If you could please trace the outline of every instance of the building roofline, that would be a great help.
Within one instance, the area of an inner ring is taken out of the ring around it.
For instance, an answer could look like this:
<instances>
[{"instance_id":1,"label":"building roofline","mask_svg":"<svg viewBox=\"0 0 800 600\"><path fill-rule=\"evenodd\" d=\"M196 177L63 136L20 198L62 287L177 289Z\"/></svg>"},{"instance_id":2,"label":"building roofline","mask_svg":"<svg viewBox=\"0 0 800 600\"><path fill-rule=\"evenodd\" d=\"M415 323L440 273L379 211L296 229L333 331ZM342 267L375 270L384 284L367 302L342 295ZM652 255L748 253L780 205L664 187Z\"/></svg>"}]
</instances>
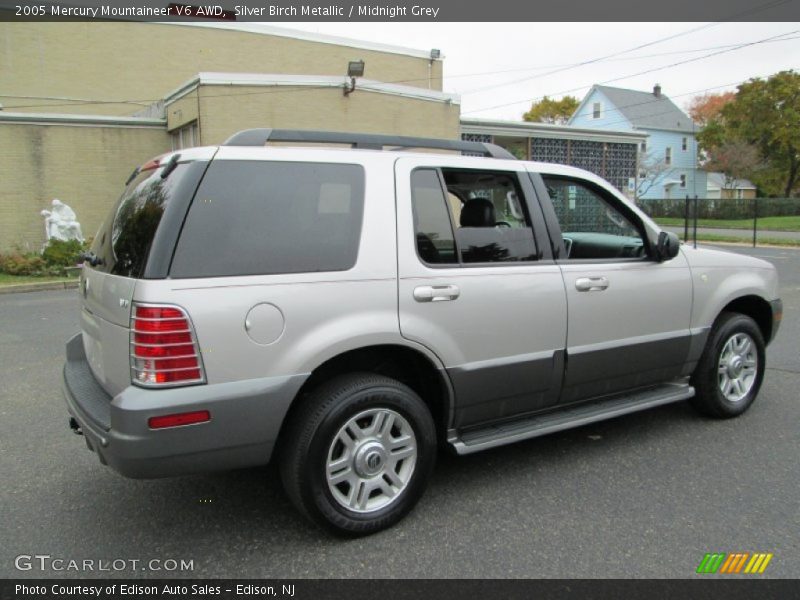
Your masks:
<instances>
[{"instance_id":1,"label":"building roofline","mask_svg":"<svg viewBox=\"0 0 800 600\"><path fill-rule=\"evenodd\" d=\"M164 128L166 124L166 119L99 115L56 113L10 112L5 111L0 111L0 122L13 123L46 124L86 125L149 128Z\"/></svg>"},{"instance_id":2,"label":"building roofline","mask_svg":"<svg viewBox=\"0 0 800 600\"><path fill-rule=\"evenodd\" d=\"M657 127L638 125L624 113L624 107L621 108L609 100L614 105L614 109L633 129L688 133L697 134L702 128L696 125L692 119L667 95L663 95L679 112L689 120L690 126L684 127ZM608 99L607 95L604 92L605 89L617 90L625 92L647 95L652 95L650 92L628 88L624 88L615 86L607 86L599 84L594 84L584 96L576 109L571 116L568 122L572 123L576 116L580 114L588 102L589 98L594 91L604 95Z\"/></svg>"},{"instance_id":3,"label":"building roofline","mask_svg":"<svg viewBox=\"0 0 800 600\"><path fill-rule=\"evenodd\" d=\"M277 27L270 25L251 23L180 22L154 22L154 24L199 27L282 37L312 42L350 47L360 49L395 54L424 59L441 61L444 57L443 55L436 59L431 59L430 50L422 50L336 36Z\"/></svg>"},{"instance_id":4,"label":"building roofline","mask_svg":"<svg viewBox=\"0 0 800 600\"><path fill-rule=\"evenodd\" d=\"M172 103L197 89L200 85L274 87L283 86L296 87L341 88L349 84L349 79L344 76L311 75L264 74L256 73L200 72L164 97L165 104ZM366 79L357 79L356 91L366 91L451 104L461 104L460 95L412 86L388 83Z\"/></svg>"},{"instance_id":5,"label":"building roofline","mask_svg":"<svg viewBox=\"0 0 800 600\"><path fill-rule=\"evenodd\" d=\"M725 188L724 183L721 185L717 185L717 180L722 179L723 183L726 178L724 173L712 171L704 171L707 176L707 189L712 190L710 189L720 190L724 189L735 190L757 190L757 186L753 182L748 179L734 179L735 184L733 188Z\"/></svg>"},{"instance_id":6,"label":"building roofline","mask_svg":"<svg viewBox=\"0 0 800 600\"><path fill-rule=\"evenodd\" d=\"M593 84L590 88L584 95L579 104L568 120L568 124L572 123L577 115L581 114L582 109L586 106L590 97L595 90L602 94L599 84ZM615 109L626 122L632 127L633 126L630 120L619 109L615 107ZM610 102L608 98L605 99Z\"/></svg>"},{"instance_id":7,"label":"building roofline","mask_svg":"<svg viewBox=\"0 0 800 600\"><path fill-rule=\"evenodd\" d=\"M635 131L619 131L577 127L566 125L558 125L542 123L468 118L460 118L461 131L465 133L481 133L500 136L507 135L527 136L545 138L574 139L628 143L638 143L647 139L648 134Z\"/></svg>"}]
</instances>

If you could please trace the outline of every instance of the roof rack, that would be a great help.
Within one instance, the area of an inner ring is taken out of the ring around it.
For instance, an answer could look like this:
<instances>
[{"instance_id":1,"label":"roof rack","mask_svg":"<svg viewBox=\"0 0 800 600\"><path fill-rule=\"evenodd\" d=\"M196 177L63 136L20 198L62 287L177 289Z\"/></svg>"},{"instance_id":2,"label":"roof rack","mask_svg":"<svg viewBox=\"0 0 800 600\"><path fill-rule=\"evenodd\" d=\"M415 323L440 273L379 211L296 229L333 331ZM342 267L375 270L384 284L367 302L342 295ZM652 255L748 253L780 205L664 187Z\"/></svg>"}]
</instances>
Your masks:
<instances>
[{"instance_id":1,"label":"roof rack","mask_svg":"<svg viewBox=\"0 0 800 600\"><path fill-rule=\"evenodd\" d=\"M386 147L415 148L426 148L461 152L501 159L516 159L516 157L502 147L489 143L390 135L324 131L259 128L240 131L225 141L222 146L264 146L268 141L279 142L326 143L337 144L346 144L357 149L365 149L382 150Z\"/></svg>"}]
</instances>

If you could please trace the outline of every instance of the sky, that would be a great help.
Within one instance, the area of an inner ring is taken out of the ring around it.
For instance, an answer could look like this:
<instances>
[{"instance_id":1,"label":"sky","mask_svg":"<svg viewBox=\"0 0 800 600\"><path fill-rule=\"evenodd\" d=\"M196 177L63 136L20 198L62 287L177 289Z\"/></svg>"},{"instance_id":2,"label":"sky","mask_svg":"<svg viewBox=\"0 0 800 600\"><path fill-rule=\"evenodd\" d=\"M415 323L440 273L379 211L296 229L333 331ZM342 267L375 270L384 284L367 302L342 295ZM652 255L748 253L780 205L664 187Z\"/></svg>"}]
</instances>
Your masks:
<instances>
[{"instance_id":1,"label":"sky","mask_svg":"<svg viewBox=\"0 0 800 600\"><path fill-rule=\"evenodd\" d=\"M593 83L650 91L659 82L663 92L683 109L695 95L735 89L737 84L753 77L766 77L781 70L800 69L800 23L382 23L332 23L279 23L280 27L406 47L421 50L440 49L444 58L444 91L461 95L461 114L465 117L518 120L534 101L545 95L555 98L568 94L581 99ZM364 77L369 77L369 64Z\"/></svg>"}]
</instances>

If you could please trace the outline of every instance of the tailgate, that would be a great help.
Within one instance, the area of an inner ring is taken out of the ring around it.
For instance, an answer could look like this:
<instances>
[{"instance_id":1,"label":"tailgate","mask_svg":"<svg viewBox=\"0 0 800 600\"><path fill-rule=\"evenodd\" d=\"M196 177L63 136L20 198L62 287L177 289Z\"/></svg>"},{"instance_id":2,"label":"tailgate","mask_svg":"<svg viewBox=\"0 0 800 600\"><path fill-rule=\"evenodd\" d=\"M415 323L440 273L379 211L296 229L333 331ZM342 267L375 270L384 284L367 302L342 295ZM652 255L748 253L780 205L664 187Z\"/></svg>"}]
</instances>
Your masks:
<instances>
[{"instance_id":1,"label":"tailgate","mask_svg":"<svg viewBox=\"0 0 800 600\"><path fill-rule=\"evenodd\" d=\"M84 268L79 289L82 304L81 321L84 348L91 370L106 392L113 396L130 384L129 334L131 306L136 279L112 275L89 268Z\"/></svg>"},{"instance_id":2,"label":"tailgate","mask_svg":"<svg viewBox=\"0 0 800 600\"><path fill-rule=\"evenodd\" d=\"M178 154L151 161L133 173L124 191L98 232L85 262L80 284L83 344L87 360L93 373L106 392L113 396L131 384L129 334L132 299L137 280L148 277L165 277L169 258L187 207L207 165L206 161L196 159L213 153L213 149L199 149L185 152L191 156L182 163Z\"/></svg>"}]
</instances>

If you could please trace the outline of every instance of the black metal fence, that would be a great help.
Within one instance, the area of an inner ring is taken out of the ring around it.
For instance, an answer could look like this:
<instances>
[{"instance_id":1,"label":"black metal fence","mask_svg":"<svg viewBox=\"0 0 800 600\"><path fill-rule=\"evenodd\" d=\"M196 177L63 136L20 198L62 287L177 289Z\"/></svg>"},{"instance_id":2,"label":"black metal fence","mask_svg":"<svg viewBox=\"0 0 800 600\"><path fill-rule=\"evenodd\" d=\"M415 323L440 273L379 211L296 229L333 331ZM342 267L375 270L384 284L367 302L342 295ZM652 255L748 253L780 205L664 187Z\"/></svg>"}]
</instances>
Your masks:
<instances>
[{"instance_id":1,"label":"black metal fence","mask_svg":"<svg viewBox=\"0 0 800 600\"><path fill-rule=\"evenodd\" d=\"M800 198L707 199L686 198L679 199L641 199L636 202L648 215L665 228L675 231L686 241L692 240L750 242L756 246L758 242L800 245Z\"/></svg>"}]
</instances>

